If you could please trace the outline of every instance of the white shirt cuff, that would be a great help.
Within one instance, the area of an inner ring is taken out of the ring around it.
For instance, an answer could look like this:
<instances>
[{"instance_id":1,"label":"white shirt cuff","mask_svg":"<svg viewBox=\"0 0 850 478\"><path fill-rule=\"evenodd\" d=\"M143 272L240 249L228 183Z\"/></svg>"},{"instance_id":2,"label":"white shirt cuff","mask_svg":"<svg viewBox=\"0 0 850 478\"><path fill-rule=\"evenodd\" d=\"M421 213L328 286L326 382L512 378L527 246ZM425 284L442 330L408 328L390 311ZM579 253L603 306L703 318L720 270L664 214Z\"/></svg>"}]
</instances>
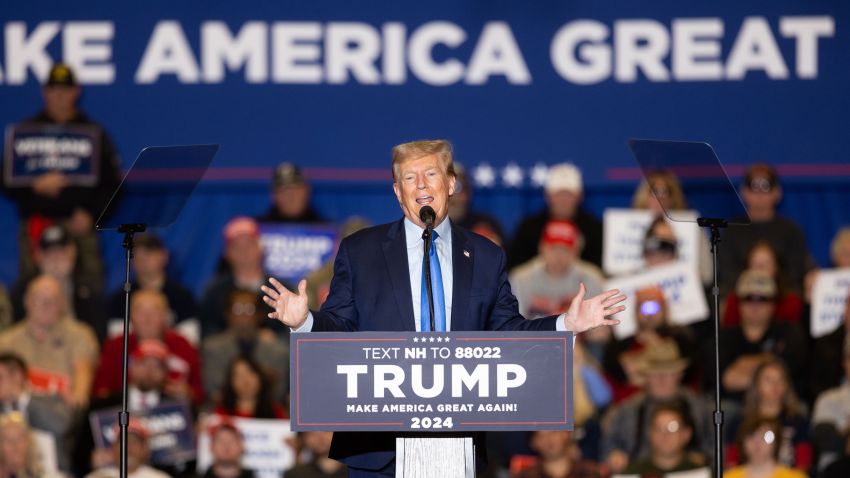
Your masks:
<instances>
[{"instance_id":1,"label":"white shirt cuff","mask_svg":"<svg viewBox=\"0 0 850 478\"><path fill-rule=\"evenodd\" d=\"M308 311L308 315L306 320L300 327L296 328L290 328L291 333L296 333L311 332L313 327L314 321L313 315L311 311Z\"/></svg>"},{"instance_id":2,"label":"white shirt cuff","mask_svg":"<svg viewBox=\"0 0 850 478\"><path fill-rule=\"evenodd\" d=\"M565 320L565 313L562 313L557 317L556 322L556 331L562 332L569 331L566 327Z\"/></svg>"},{"instance_id":3,"label":"white shirt cuff","mask_svg":"<svg viewBox=\"0 0 850 478\"><path fill-rule=\"evenodd\" d=\"M556 331L562 332L569 331L566 327L565 320L565 313L562 313L557 317L556 322ZM575 345L577 334L573 333L573 348Z\"/></svg>"}]
</instances>

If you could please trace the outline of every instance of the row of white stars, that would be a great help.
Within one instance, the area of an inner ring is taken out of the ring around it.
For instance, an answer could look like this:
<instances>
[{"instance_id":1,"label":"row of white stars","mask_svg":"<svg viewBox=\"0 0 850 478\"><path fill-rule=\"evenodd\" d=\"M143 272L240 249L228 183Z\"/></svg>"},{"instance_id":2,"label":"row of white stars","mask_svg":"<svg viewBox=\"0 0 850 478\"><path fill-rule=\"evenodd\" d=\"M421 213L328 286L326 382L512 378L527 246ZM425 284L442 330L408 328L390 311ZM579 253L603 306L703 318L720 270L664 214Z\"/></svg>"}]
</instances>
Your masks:
<instances>
[{"instance_id":1,"label":"row of white stars","mask_svg":"<svg viewBox=\"0 0 850 478\"><path fill-rule=\"evenodd\" d=\"M526 174L522 167L517 164L512 162L500 169L496 168L485 162L473 167L470 175L476 187L487 188L494 187L500 175L502 184L506 187L518 188L523 186ZM538 163L528 169L528 177L532 186L537 187L542 187L546 181L549 167L543 163Z\"/></svg>"},{"instance_id":2,"label":"row of white stars","mask_svg":"<svg viewBox=\"0 0 850 478\"><path fill-rule=\"evenodd\" d=\"M430 336L432 337L414 337L413 339L414 343L423 342L421 343L432 342L446 342L446 343L450 342L450 337L444 337L440 336L436 337Z\"/></svg>"}]
</instances>

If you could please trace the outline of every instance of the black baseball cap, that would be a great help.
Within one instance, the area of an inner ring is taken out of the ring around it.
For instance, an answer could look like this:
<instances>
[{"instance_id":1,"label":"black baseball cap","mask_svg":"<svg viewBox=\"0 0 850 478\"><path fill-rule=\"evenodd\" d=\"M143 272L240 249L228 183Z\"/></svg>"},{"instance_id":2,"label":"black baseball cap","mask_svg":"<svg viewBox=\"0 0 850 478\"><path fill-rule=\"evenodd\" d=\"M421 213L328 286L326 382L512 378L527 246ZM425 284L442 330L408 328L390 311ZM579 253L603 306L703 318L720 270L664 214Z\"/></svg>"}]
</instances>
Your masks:
<instances>
[{"instance_id":1,"label":"black baseball cap","mask_svg":"<svg viewBox=\"0 0 850 478\"><path fill-rule=\"evenodd\" d=\"M59 247L66 246L72 243L72 239L66 229L60 225L51 225L43 230L39 239L39 245L42 250L46 250L55 247Z\"/></svg>"},{"instance_id":2,"label":"black baseball cap","mask_svg":"<svg viewBox=\"0 0 850 478\"><path fill-rule=\"evenodd\" d=\"M273 182L275 187L299 185L306 184L306 179L298 166L293 163L285 162L277 166L274 172Z\"/></svg>"},{"instance_id":3,"label":"black baseball cap","mask_svg":"<svg viewBox=\"0 0 850 478\"><path fill-rule=\"evenodd\" d=\"M744 179L744 185L749 189L768 191L775 187L779 184L779 179L775 168L765 163L756 163L747 169Z\"/></svg>"},{"instance_id":4,"label":"black baseball cap","mask_svg":"<svg viewBox=\"0 0 850 478\"><path fill-rule=\"evenodd\" d=\"M45 86L77 86L77 82L74 74L70 67L63 63L56 63L51 67Z\"/></svg>"}]
</instances>

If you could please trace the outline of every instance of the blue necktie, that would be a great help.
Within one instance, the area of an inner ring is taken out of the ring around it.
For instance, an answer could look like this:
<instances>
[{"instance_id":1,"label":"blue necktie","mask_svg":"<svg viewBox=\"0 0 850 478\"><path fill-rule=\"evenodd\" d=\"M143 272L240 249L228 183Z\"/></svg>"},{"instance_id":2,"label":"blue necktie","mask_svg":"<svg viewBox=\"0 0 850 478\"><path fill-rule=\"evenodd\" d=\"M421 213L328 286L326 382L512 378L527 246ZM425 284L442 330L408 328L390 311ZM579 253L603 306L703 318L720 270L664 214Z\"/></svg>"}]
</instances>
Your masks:
<instances>
[{"instance_id":1,"label":"blue necktie","mask_svg":"<svg viewBox=\"0 0 850 478\"><path fill-rule=\"evenodd\" d=\"M432 239L429 251L430 272L432 287L432 291L434 302L435 323L436 331L446 331L445 302L440 263L436 250L435 243L439 236L436 231L432 231ZM425 265L423 260L421 295L421 332L430 331L430 311L425 278Z\"/></svg>"}]
</instances>

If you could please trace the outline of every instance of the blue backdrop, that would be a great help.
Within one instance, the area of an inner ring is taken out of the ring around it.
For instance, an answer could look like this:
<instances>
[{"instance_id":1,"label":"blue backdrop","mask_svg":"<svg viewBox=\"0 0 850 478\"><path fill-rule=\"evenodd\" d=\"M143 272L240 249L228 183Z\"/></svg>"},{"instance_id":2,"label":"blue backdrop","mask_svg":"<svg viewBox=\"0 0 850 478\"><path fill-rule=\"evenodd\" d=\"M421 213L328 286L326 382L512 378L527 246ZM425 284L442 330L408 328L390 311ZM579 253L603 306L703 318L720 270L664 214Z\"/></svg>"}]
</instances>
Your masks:
<instances>
[{"instance_id":1,"label":"blue backdrop","mask_svg":"<svg viewBox=\"0 0 850 478\"><path fill-rule=\"evenodd\" d=\"M584 170L588 207L599 215L606 206L626 206L640 174L625 143L630 136L704 140L713 144L732 175L739 178L744 166L759 159L778 165L786 190L782 211L804 225L818 261L826 265L828 240L840 225L849 223L850 169L847 159L850 100L846 87L850 74L850 6L846 2L781 0L758 5L737 1L692 2L570 1L514 2L503 1L361 2L151 1L145 3L27 1L0 11L0 124L14 123L40 109L39 83L54 58L75 64L84 88L83 108L111 132L126 166L144 145L218 142L222 147L209 174L177 224L165 232L176 271L199 290L218 258L221 225L234 215L259 213L267 207L270 169L283 159L300 163L314 182L315 206L334 221L356 213L379 223L400 216L389 182L389 151L393 144L413 139L443 137L455 143L457 159L476 172L492 167L495 182L478 184L474 205L501 214L509 231L523 215L541 206L540 189L531 176L534 166L572 160ZM9 284L15 277L14 207L5 200L0 203L0 279ZM107 258L121 264L119 237L105 237ZM112 267L111 282L116 285L121 267Z\"/></svg>"}]
</instances>

